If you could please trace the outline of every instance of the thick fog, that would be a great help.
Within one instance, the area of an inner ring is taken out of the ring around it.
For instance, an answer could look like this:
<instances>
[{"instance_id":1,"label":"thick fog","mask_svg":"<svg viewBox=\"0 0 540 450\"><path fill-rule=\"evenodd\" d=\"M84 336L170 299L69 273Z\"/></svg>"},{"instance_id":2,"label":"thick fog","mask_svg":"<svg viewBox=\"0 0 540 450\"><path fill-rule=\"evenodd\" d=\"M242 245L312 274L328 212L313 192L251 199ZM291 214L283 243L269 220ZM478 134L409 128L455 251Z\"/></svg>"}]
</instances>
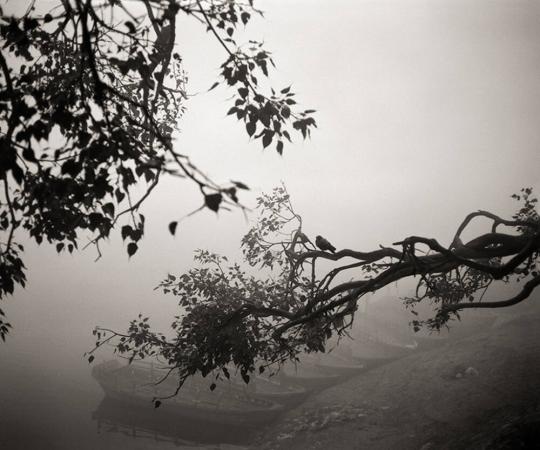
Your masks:
<instances>
[{"instance_id":1,"label":"thick fog","mask_svg":"<svg viewBox=\"0 0 540 450\"><path fill-rule=\"evenodd\" d=\"M292 83L302 107L317 109L317 127L310 140L289 145L281 158L271 147L263 151L259 141L248 140L242 123L226 116L232 92L220 87L207 94L225 57L222 48L199 24L184 17L177 27L177 41L189 78L188 89L190 96L175 145L216 181L240 180L252 188L240 198L250 208L256 196L284 182L309 236L324 235L337 247L369 251L413 234L436 238L447 244L466 213L483 208L508 218L518 206L509 196L527 185L540 191L540 128L537 121L540 114L540 3L533 1L428 0L382 1L296 1L260 1L266 17L252 21L245 35L263 40L272 52L278 68L271 74L272 84L281 89ZM207 210L180 221L175 238L168 233L166 225L200 207L202 200L196 186L178 179L164 179L141 210L146 216L146 233L136 255L129 260L119 232L101 247L103 255L97 262L95 248L59 256L50 246L25 242L28 285L1 304L14 328L1 346L0 426L13 437L18 423L21 443L32 433L45 444L42 448L73 448L78 439L96 432L89 416L103 397L82 354L93 346L92 328L98 324L120 329L140 313L152 316L152 323L165 329L176 309L175 300L152 290L168 273L178 274L191 266L193 249L202 248L239 257L239 242L254 216L244 217L240 211L213 213ZM67 421L76 416L89 422L75 432L49 425L51 413ZM123 448L121 443L101 442L102 448ZM18 2L9 1L2 4L7 13Z\"/></svg>"}]
</instances>

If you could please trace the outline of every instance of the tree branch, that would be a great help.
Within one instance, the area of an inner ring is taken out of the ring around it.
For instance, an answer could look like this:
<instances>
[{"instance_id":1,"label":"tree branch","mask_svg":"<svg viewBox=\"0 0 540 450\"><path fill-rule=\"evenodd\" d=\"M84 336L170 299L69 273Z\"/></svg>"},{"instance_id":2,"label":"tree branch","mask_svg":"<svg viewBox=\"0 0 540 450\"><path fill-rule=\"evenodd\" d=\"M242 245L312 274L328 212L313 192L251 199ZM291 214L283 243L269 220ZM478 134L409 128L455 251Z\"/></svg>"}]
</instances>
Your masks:
<instances>
[{"instance_id":1,"label":"tree branch","mask_svg":"<svg viewBox=\"0 0 540 450\"><path fill-rule=\"evenodd\" d=\"M540 276L536 276L536 277L528 281L520 292L512 298L502 301L480 302L459 303L451 305L447 305L442 308L442 312L454 312L465 309L478 308L501 308L515 305L528 298L535 288L540 285Z\"/></svg>"}]
</instances>

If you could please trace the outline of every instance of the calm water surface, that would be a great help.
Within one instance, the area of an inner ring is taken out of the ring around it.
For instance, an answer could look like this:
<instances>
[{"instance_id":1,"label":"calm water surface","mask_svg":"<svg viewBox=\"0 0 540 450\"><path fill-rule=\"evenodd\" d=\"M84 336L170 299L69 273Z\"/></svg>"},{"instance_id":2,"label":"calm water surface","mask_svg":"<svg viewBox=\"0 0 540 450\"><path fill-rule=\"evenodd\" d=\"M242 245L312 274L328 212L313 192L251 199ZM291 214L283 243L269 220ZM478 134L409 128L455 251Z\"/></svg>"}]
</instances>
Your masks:
<instances>
[{"instance_id":1,"label":"calm water surface","mask_svg":"<svg viewBox=\"0 0 540 450\"><path fill-rule=\"evenodd\" d=\"M241 448L237 434L222 439L212 435L212 429L206 429L199 437L190 424L180 422L175 436L136 429L128 425L134 420L141 424L141 415L106 399L99 385L91 376L91 367L78 351L73 351L77 346L65 346L56 353L49 350L56 342L36 342L23 348L19 345L11 344L0 349L2 368L0 372L0 448L8 450L51 449L59 450L86 449L187 449L226 449ZM149 414L154 411L149 403ZM40 348L45 350L40 354Z\"/></svg>"}]
</instances>

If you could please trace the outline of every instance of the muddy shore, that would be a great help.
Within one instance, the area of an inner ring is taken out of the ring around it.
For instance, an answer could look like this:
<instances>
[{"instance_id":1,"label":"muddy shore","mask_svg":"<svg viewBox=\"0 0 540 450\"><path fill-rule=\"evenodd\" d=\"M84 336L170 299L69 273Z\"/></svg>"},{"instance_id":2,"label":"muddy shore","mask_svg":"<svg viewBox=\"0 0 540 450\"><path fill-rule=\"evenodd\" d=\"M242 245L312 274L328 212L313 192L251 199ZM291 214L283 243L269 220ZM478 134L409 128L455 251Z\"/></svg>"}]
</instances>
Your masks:
<instances>
[{"instance_id":1,"label":"muddy shore","mask_svg":"<svg viewBox=\"0 0 540 450\"><path fill-rule=\"evenodd\" d=\"M458 336L432 350L417 353L372 370L312 396L304 403L284 416L268 430L261 434L252 448L271 450L355 449L384 450L394 449L407 450L483 449L490 450L529 448L540 448L540 393L538 382L540 375L540 312L531 308L504 315L487 330L464 338Z\"/></svg>"}]
</instances>

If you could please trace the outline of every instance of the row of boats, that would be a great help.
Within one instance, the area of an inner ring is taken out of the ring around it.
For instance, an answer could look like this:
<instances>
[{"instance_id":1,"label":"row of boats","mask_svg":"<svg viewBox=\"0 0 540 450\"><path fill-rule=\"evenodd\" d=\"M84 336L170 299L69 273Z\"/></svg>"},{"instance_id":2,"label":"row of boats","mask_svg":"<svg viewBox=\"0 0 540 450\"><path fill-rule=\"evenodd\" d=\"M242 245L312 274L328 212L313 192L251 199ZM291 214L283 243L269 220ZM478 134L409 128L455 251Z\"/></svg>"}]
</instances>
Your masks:
<instances>
[{"instance_id":1,"label":"row of boats","mask_svg":"<svg viewBox=\"0 0 540 450\"><path fill-rule=\"evenodd\" d=\"M168 397L176 391L177 380L172 374L159 384L166 370L153 363L135 362L131 364L123 364L117 360L105 361L93 367L92 374L106 394L106 399L94 414L98 424L120 424L134 429L170 434L170 430L181 429L196 438L214 436L219 441L223 441L223 435L236 436L235 430L242 430L241 440L247 437L250 431L272 423L279 415L304 401L310 394L339 383L352 376L411 352L414 347L379 344L363 345L364 355L346 356L332 353L315 356L307 355L301 357L299 363L288 363L273 377L256 376L247 385L240 377L231 375L229 379L217 380L215 389L210 389L211 379L194 376L188 379L176 395L168 399L158 408L152 408L152 399Z\"/></svg>"},{"instance_id":2,"label":"row of boats","mask_svg":"<svg viewBox=\"0 0 540 450\"><path fill-rule=\"evenodd\" d=\"M350 377L415 352L418 348L427 350L445 343L447 339L435 336L417 336L414 340L406 343L367 337L352 349L343 344L338 348L339 352L303 356L297 364L288 363L273 377L256 376L246 385L238 375L216 382L216 389L210 390L211 379L199 377L190 377L176 395L171 397L158 408L152 408L152 399L169 397L176 390L177 380L173 375L158 383L167 370L155 364L141 362L123 364L117 360L105 361L93 367L92 374L107 395L93 415L99 427L107 426L109 431L121 431L135 437L148 436L174 436L175 441L181 437L190 441L201 441L239 443L249 442L253 433L276 420L280 415L304 401L310 394L344 381Z\"/></svg>"}]
</instances>

